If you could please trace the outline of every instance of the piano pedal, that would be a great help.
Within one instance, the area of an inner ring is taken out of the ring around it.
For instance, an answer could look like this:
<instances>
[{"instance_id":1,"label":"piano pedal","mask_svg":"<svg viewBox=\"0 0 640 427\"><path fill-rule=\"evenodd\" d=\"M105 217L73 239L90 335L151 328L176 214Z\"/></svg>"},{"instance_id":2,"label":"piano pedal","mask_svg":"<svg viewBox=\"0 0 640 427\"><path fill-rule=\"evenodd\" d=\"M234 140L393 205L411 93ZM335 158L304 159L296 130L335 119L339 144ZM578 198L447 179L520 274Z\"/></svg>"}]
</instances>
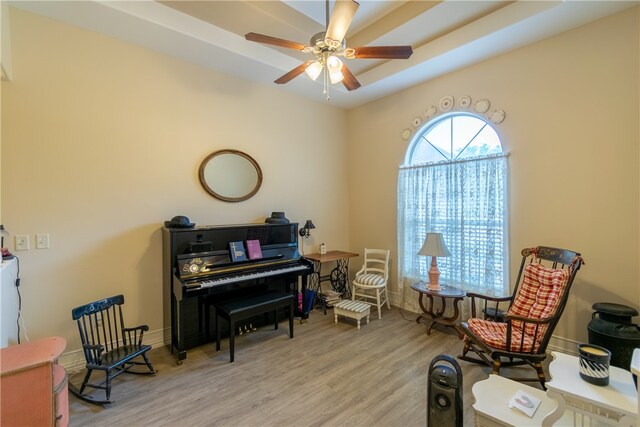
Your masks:
<instances>
[{"instance_id":1,"label":"piano pedal","mask_svg":"<svg viewBox=\"0 0 640 427\"><path fill-rule=\"evenodd\" d=\"M240 336L243 335L242 327L239 327L238 329L238 333Z\"/></svg>"},{"instance_id":2,"label":"piano pedal","mask_svg":"<svg viewBox=\"0 0 640 427\"><path fill-rule=\"evenodd\" d=\"M251 324L249 324L249 329L250 327L251 331L255 331L258 329Z\"/></svg>"},{"instance_id":3,"label":"piano pedal","mask_svg":"<svg viewBox=\"0 0 640 427\"><path fill-rule=\"evenodd\" d=\"M244 333L249 333L250 331L249 327L245 324L244 327Z\"/></svg>"}]
</instances>

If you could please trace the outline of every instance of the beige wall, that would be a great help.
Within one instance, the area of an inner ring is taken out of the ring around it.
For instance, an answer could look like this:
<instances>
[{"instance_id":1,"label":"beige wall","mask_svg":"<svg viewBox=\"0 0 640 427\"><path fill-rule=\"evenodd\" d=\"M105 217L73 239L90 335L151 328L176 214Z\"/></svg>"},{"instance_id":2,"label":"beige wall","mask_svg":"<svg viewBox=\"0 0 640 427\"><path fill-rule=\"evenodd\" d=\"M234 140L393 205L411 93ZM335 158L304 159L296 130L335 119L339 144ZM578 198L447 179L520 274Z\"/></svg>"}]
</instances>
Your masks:
<instances>
[{"instance_id":1,"label":"beige wall","mask_svg":"<svg viewBox=\"0 0 640 427\"><path fill-rule=\"evenodd\" d=\"M308 252L324 241L330 247L348 247L346 172L346 117L343 110L298 98L273 86L252 84L94 33L11 8L14 79L2 86L2 219L12 234L30 234L32 250L20 252L24 318L30 339L57 334L70 340L68 351L80 348L70 310L75 306L118 293L125 294L128 323L147 323L159 338L162 325L161 228L163 221L181 213L200 225L260 222L273 211L284 211L290 220L301 222L311 218L317 227L305 244ZM197 176L199 164L210 152L225 148L241 149L256 159L264 173L263 187L254 198L239 204L217 201L202 189ZM35 249L35 233L50 233L51 249ZM332 126L318 127L323 122Z\"/></svg>"},{"instance_id":2,"label":"beige wall","mask_svg":"<svg viewBox=\"0 0 640 427\"><path fill-rule=\"evenodd\" d=\"M446 95L491 99L493 108L504 108L508 117L498 128L510 157L511 264L514 271L521 247L539 244L565 247L583 252L586 260L558 334L572 341L584 341L592 302L608 300L640 307L639 232L639 7L625 12L476 65L347 112L299 98L273 87L243 81L99 35L11 8L13 81L2 83L2 221L12 234L30 234L32 250L20 252L24 316L30 339L57 334L70 340L69 351L79 348L70 313L72 307L104 296L125 293L129 323L148 323L159 338L162 321L161 243L159 230L164 220L183 213L200 225L261 221L273 210L284 211L292 221L314 220L317 228L305 245L308 252L324 241L330 247L362 251L362 247L390 247L396 256L396 197L397 169L408 145L400 135L414 117ZM206 154L225 147L246 151L260 163L265 176L262 190L251 200L233 205L212 199L198 184L197 167ZM33 250L35 233L50 233L51 250ZM331 122L331 127L317 128L318 121Z\"/></svg>"},{"instance_id":3,"label":"beige wall","mask_svg":"<svg viewBox=\"0 0 640 427\"><path fill-rule=\"evenodd\" d=\"M409 143L401 138L402 129L411 128L411 120L446 95L460 96L469 95L474 99L489 98L493 108L505 109L507 118L497 129L510 156L510 235L511 277L516 274L520 248L538 245L558 246L582 252L587 263L577 279L557 335L572 341L585 341L592 303L605 300L640 307L639 226L640 161L639 140L639 23L640 9L636 7L616 15L475 65L352 110L348 113L350 173L349 178L351 244L354 249L366 246L390 247L397 257L396 228L397 173Z\"/></svg>"}]
</instances>

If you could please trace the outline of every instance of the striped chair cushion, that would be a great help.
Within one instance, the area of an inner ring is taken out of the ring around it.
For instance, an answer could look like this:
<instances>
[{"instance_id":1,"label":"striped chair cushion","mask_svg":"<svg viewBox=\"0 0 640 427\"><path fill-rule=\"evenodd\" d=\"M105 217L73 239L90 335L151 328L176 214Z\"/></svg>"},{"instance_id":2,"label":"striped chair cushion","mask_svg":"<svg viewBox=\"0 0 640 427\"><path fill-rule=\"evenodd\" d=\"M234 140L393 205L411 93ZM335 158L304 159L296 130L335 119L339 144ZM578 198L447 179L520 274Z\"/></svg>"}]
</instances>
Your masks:
<instances>
[{"instance_id":1,"label":"striped chair cushion","mask_svg":"<svg viewBox=\"0 0 640 427\"><path fill-rule=\"evenodd\" d=\"M370 273L368 274L361 274L356 276L354 281L358 284L369 286L385 286L385 278L377 274Z\"/></svg>"},{"instance_id":2,"label":"striped chair cushion","mask_svg":"<svg viewBox=\"0 0 640 427\"><path fill-rule=\"evenodd\" d=\"M524 317L539 319L548 317L554 313L558 306L569 275L567 270L549 268L537 263L533 263L526 266L524 270L523 281L511 306L508 310L508 314ZM506 343L507 324L473 318L468 321L469 329L490 346L498 349L507 350ZM538 349L540 340L546 331L549 325L541 325L536 334L536 324L526 324L522 349L520 345L522 337L522 322L514 321L512 325L511 347L508 351L532 352ZM535 345L533 339L535 333L536 339Z\"/></svg>"},{"instance_id":3,"label":"striped chair cushion","mask_svg":"<svg viewBox=\"0 0 640 427\"><path fill-rule=\"evenodd\" d=\"M496 349L507 350L506 343L507 324L476 318L471 318L468 322L469 329L488 345ZM532 336L527 335L523 338L525 339L521 350L520 346L520 341L522 337L522 333L520 328L512 328L511 347L509 351L528 352L532 352L533 344ZM536 343L536 351L538 346L539 343Z\"/></svg>"},{"instance_id":4,"label":"striped chair cushion","mask_svg":"<svg viewBox=\"0 0 640 427\"><path fill-rule=\"evenodd\" d=\"M549 317L554 313L558 306L569 275L567 270L549 268L537 263L533 263L526 266L524 272L523 281L513 302L507 313L509 314L538 319ZM526 329L526 334L533 335L535 331L535 325L531 324L527 324ZM546 324L538 330L538 336L543 335L546 330Z\"/></svg>"}]
</instances>

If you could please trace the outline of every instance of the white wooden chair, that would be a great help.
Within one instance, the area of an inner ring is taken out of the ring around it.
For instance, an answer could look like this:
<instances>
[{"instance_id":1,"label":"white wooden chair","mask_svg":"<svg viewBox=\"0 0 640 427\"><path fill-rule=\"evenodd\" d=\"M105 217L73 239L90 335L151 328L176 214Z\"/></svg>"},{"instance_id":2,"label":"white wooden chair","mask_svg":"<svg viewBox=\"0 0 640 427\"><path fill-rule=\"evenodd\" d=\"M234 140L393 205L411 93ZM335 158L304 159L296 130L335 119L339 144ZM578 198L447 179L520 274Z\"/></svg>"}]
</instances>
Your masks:
<instances>
[{"instance_id":1,"label":"white wooden chair","mask_svg":"<svg viewBox=\"0 0 640 427\"><path fill-rule=\"evenodd\" d=\"M381 317L381 306L386 303L387 308L391 308L387 293L387 288L389 269L389 262L390 250L374 249L364 249L364 263L361 269L356 274L356 276L352 283L352 300L360 300L369 304L377 307L379 320Z\"/></svg>"}]
</instances>

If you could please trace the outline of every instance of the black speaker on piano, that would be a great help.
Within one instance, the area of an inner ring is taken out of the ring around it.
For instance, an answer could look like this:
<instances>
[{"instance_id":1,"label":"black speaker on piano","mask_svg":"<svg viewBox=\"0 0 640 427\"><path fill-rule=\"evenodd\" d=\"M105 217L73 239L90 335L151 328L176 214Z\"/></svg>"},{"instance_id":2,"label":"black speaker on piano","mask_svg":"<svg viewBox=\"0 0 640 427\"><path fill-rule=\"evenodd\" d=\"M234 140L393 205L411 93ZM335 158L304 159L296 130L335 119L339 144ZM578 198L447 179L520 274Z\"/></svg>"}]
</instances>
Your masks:
<instances>
[{"instance_id":1,"label":"black speaker on piano","mask_svg":"<svg viewBox=\"0 0 640 427\"><path fill-rule=\"evenodd\" d=\"M453 357L446 355L437 355L430 363L428 379L427 408L427 427L463 427L462 384L462 371L460 366ZM447 362L447 364L437 363L439 362Z\"/></svg>"}]
</instances>

